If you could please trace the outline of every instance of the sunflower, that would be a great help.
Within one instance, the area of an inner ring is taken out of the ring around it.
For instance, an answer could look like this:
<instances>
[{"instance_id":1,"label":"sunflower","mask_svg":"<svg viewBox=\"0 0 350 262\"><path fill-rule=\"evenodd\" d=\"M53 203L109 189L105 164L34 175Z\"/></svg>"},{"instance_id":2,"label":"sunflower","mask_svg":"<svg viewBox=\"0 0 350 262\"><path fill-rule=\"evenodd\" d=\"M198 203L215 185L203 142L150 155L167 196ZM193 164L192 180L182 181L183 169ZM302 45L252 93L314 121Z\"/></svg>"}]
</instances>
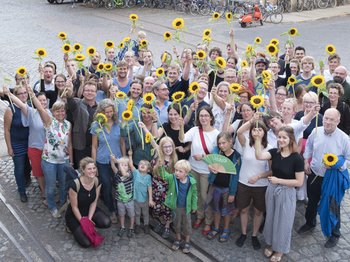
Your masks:
<instances>
[{"instance_id":1,"label":"sunflower","mask_svg":"<svg viewBox=\"0 0 350 262\"><path fill-rule=\"evenodd\" d=\"M267 70L263 70L262 73L262 77L265 79L271 79L272 77L271 73Z\"/></svg>"},{"instance_id":2,"label":"sunflower","mask_svg":"<svg viewBox=\"0 0 350 262\"><path fill-rule=\"evenodd\" d=\"M16 71L17 74L21 76L25 76L27 73L27 71L25 67L24 66L20 66Z\"/></svg>"},{"instance_id":3,"label":"sunflower","mask_svg":"<svg viewBox=\"0 0 350 262\"><path fill-rule=\"evenodd\" d=\"M212 40L210 36L207 36L203 35L202 40L210 43Z\"/></svg>"},{"instance_id":4,"label":"sunflower","mask_svg":"<svg viewBox=\"0 0 350 262\"><path fill-rule=\"evenodd\" d=\"M129 101L127 103L127 110L132 110L132 109L134 105L134 100L133 99L129 99Z\"/></svg>"},{"instance_id":5,"label":"sunflower","mask_svg":"<svg viewBox=\"0 0 350 262\"><path fill-rule=\"evenodd\" d=\"M274 38L270 40L270 44L273 44L277 46L279 45L279 40L275 38Z\"/></svg>"},{"instance_id":6,"label":"sunflower","mask_svg":"<svg viewBox=\"0 0 350 262\"><path fill-rule=\"evenodd\" d=\"M42 58L46 56L47 54L45 49L43 48L39 48L34 52L41 58Z\"/></svg>"},{"instance_id":7,"label":"sunflower","mask_svg":"<svg viewBox=\"0 0 350 262\"><path fill-rule=\"evenodd\" d=\"M185 28L184 27L184 19L182 18L175 18L172 22L172 27L176 30Z\"/></svg>"},{"instance_id":8,"label":"sunflower","mask_svg":"<svg viewBox=\"0 0 350 262\"><path fill-rule=\"evenodd\" d=\"M68 44L64 44L62 47L62 51L65 53L67 53L71 52L71 46Z\"/></svg>"},{"instance_id":9,"label":"sunflower","mask_svg":"<svg viewBox=\"0 0 350 262\"><path fill-rule=\"evenodd\" d=\"M153 100L154 102L155 97L153 93L147 93L143 95L143 100L145 104L152 104Z\"/></svg>"},{"instance_id":10,"label":"sunflower","mask_svg":"<svg viewBox=\"0 0 350 262\"><path fill-rule=\"evenodd\" d=\"M246 53L248 53L252 52L252 45L248 44L246 47Z\"/></svg>"},{"instance_id":11,"label":"sunflower","mask_svg":"<svg viewBox=\"0 0 350 262\"><path fill-rule=\"evenodd\" d=\"M125 110L122 114L122 118L124 121L128 121L132 119L133 115L132 111L128 109L129 110Z\"/></svg>"},{"instance_id":12,"label":"sunflower","mask_svg":"<svg viewBox=\"0 0 350 262\"><path fill-rule=\"evenodd\" d=\"M150 143L151 142L151 138L152 136L150 132L147 132L145 136L145 143Z\"/></svg>"},{"instance_id":13,"label":"sunflower","mask_svg":"<svg viewBox=\"0 0 350 262\"><path fill-rule=\"evenodd\" d=\"M122 99L126 98L126 94L123 92L122 91L118 91L115 95L115 97L119 99Z\"/></svg>"},{"instance_id":14,"label":"sunflower","mask_svg":"<svg viewBox=\"0 0 350 262\"><path fill-rule=\"evenodd\" d=\"M96 52L96 48L92 46L91 46L86 49L86 53L90 56L94 56Z\"/></svg>"},{"instance_id":15,"label":"sunflower","mask_svg":"<svg viewBox=\"0 0 350 262\"><path fill-rule=\"evenodd\" d=\"M241 87L241 85L237 83L232 83L229 87L230 91L234 93L236 93L240 91Z\"/></svg>"},{"instance_id":16,"label":"sunflower","mask_svg":"<svg viewBox=\"0 0 350 262\"><path fill-rule=\"evenodd\" d=\"M212 31L211 29L205 29L203 32L203 36L209 36L210 38Z\"/></svg>"},{"instance_id":17,"label":"sunflower","mask_svg":"<svg viewBox=\"0 0 350 262\"><path fill-rule=\"evenodd\" d=\"M119 49L123 49L125 46L124 42L121 42L118 46Z\"/></svg>"},{"instance_id":18,"label":"sunflower","mask_svg":"<svg viewBox=\"0 0 350 262\"><path fill-rule=\"evenodd\" d=\"M97 66L97 71L101 71L104 70L104 64L103 63L99 63Z\"/></svg>"},{"instance_id":19,"label":"sunflower","mask_svg":"<svg viewBox=\"0 0 350 262\"><path fill-rule=\"evenodd\" d=\"M311 79L311 84L316 87L319 87L323 85L324 83L325 85L325 80L324 76L320 75L315 75L317 76L313 76Z\"/></svg>"},{"instance_id":20,"label":"sunflower","mask_svg":"<svg viewBox=\"0 0 350 262\"><path fill-rule=\"evenodd\" d=\"M266 46L266 49L271 56L275 56L278 52L278 50L277 46L273 44L270 44Z\"/></svg>"},{"instance_id":21,"label":"sunflower","mask_svg":"<svg viewBox=\"0 0 350 262\"><path fill-rule=\"evenodd\" d=\"M221 14L217 12L214 12L212 15L212 19L214 20L218 20L220 18Z\"/></svg>"},{"instance_id":22,"label":"sunflower","mask_svg":"<svg viewBox=\"0 0 350 262\"><path fill-rule=\"evenodd\" d=\"M240 64L242 68L248 67L249 64L248 63L246 60L241 61L241 64Z\"/></svg>"},{"instance_id":23,"label":"sunflower","mask_svg":"<svg viewBox=\"0 0 350 262\"><path fill-rule=\"evenodd\" d=\"M168 53L164 52L161 59L161 62L164 63L167 61L167 54Z\"/></svg>"},{"instance_id":24,"label":"sunflower","mask_svg":"<svg viewBox=\"0 0 350 262\"><path fill-rule=\"evenodd\" d=\"M156 69L156 75L157 77L161 77L164 76L165 73L164 68L160 67Z\"/></svg>"},{"instance_id":25,"label":"sunflower","mask_svg":"<svg viewBox=\"0 0 350 262\"><path fill-rule=\"evenodd\" d=\"M195 94L199 91L200 87L199 88L199 83L197 82L192 82L189 87L189 90L188 91L192 94L194 95Z\"/></svg>"},{"instance_id":26,"label":"sunflower","mask_svg":"<svg viewBox=\"0 0 350 262\"><path fill-rule=\"evenodd\" d=\"M261 37L256 37L254 40L255 45L256 44L260 44L262 41Z\"/></svg>"},{"instance_id":27,"label":"sunflower","mask_svg":"<svg viewBox=\"0 0 350 262\"><path fill-rule=\"evenodd\" d=\"M145 40L141 40L139 44L141 48L147 47L148 43L148 41L144 39Z\"/></svg>"},{"instance_id":28,"label":"sunflower","mask_svg":"<svg viewBox=\"0 0 350 262\"><path fill-rule=\"evenodd\" d=\"M224 58L222 57L217 57L215 60L217 66L222 69L226 67L226 62Z\"/></svg>"},{"instance_id":29,"label":"sunflower","mask_svg":"<svg viewBox=\"0 0 350 262\"><path fill-rule=\"evenodd\" d=\"M163 36L165 41L167 41L171 40L172 36L171 32L167 31L163 34Z\"/></svg>"},{"instance_id":30,"label":"sunflower","mask_svg":"<svg viewBox=\"0 0 350 262\"><path fill-rule=\"evenodd\" d=\"M200 60L204 60L206 57L206 52L202 50L198 50L196 53L197 58Z\"/></svg>"},{"instance_id":31,"label":"sunflower","mask_svg":"<svg viewBox=\"0 0 350 262\"><path fill-rule=\"evenodd\" d=\"M75 43L73 46L73 50L76 52L80 52L82 48L82 45L79 43Z\"/></svg>"},{"instance_id":32,"label":"sunflower","mask_svg":"<svg viewBox=\"0 0 350 262\"><path fill-rule=\"evenodd\" d=\"M105 114L101 113L98 113L97 115L96 113L95 120L96 121L102 125L106 123L107 123L108 120Z\"/></svg>"},{"instance_id":33,"label":"sunflower","mask_svg":"<svg viewBox=\"0 0 350 262\"><path fill-rule=\"evenodd\" d=\"M297 80L295 76L290 76L288 79L288 83L289 85L293 85L296 84Z\"/></svg>"},{"instance_id":34,"label":"sunflower","mask_svg":"<svg viewBox=\"0 0 350 262\"><path fill-rule=\"evenodd\" d=\"M103 66L106 71L111 71L113 67L112 63L105 63Z\"/></svg>"},{"instance_id":35,"label":"sunflower","mask_svg":"<svg viewBox=\"0 0 350 262\"><path fill-rule=\"evenodd\" d=\"M326 52L330 55L334 54L336 51L336 49L334 45L330 44L326 46Z\"/></svg>"},{"instance_id":36,"label":"sunflower","mask_svg":"<svg viewBox=\"0 0 350 262\"><path fill-rule=\"evenodd\" d=\"M337 163L338 159L338 157L336 155L332 154L328 153L330 154L324 154L323 160L324 164L330 167L335 165Z\"/></svg>"},{"instance_id":37,"label":"sunflower","mask_svg":"<svg viewBox=\"0 0 350 262\"><path fill-rule=\"evenodd\" d=\"M107 40L109 41L105 41L104 45L106 49L113 48L115 47L113 46L115 46L113 41Z\"/></svg>"},{"instance_id":38,"label":"sunflower","mask_svg":"<svg viewBox=\"0 0 350 262\"><path fill-rule=\"evenodd\" d=\"M269 82L270 84L271 79L267 78L265 79L263 79L263 84L265 88L268 88L269 86Z\"/></svg>"},{"instance_id":39,"label":"sunflower","mask_svg":"<svg viewBox=\"0 0 350 262\"><path fill-rule=\"evenodd\" d=\"M173 95L171 97L174 103L178 103L180 102L184 99L185 95L185 93L181 91L180 91L173 93Z\"/></svg>"},{"instance_id":40,"label":"sunflower","mask_svg":"<svg viewBox=\"0 0 350 262\"><path fill-rule=\"evenodd\" d=\"M264 102L264 98L262 96L254 95L256 96L252 96L250 100L250 102L254 108L257 108L263 106Z\"/></svg>"},{"instance_id":41,"label":"sunflower","mask_svg":"<svg viewBox=\"0 0 350 262\"><path fill-rule=\"evenodd\" d=\"M75 55L75 60L78 61L84 61L85 60L85 56L82 54L79 54Z\"/></svg>"},{"instance_id":42,"label":"sunflower","mask_svg":"<svg viewBox=\"0 0 350 262\"><path fill-rule=\"evenodd\" d=\"M137 14L130 14L129 17L130 20L134 22L135 22L139 19Z\"/></svg>"},{"instance_id":43,"label":"sunflower","mask_svg":"<svg viewBox=\"0 0 350 262\"><path fill-rule=\"evenodd\" d=\"M225 17L228 23L230 23L232 20L232 16L233 18L232 12L226 12Z\"/></svg>"},{"instance_id":44,"label":"sunflower","mask_svg":"<svg viewBox=\"0 0 350 262\"><path fill-rule=\"evenodd\" d=\"M298 33L298 32L297 28L292 28L288 30L288 34L293 37L297 35Z\"/></svg>"},{"instance_id":45,"label":"sunflower","mask_svg":"<svg viewBox=\"0 0 350 262\"><path fill-rule=\"evenodd\" d=\"M64 32L59 32L58 37L62 40L66 40L67 36L68 35Z\"/></svg>"},{"instance_id":46,"label":"sunflower","mask_svg":"<svg viewBox=\"0 0 350 262\"><path fill-rule=\"evenodd\" d=\"M126 37L125 38L124 37L122 41L123 43L127 43L132 39L130 37Z\"/></svg>"}]
</instances>

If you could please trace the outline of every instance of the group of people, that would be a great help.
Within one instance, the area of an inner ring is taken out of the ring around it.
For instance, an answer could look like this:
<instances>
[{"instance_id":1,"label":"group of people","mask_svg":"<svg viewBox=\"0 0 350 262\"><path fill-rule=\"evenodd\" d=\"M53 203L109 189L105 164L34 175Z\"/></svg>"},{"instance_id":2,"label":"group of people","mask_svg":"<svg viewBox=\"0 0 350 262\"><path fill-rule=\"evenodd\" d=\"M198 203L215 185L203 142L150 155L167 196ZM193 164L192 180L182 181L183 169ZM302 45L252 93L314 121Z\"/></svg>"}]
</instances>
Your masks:
<instances>
[{"instance_id":1,"label":"group of people","mask_svg":"<svg viewBox=\"0 0 350 262\"><path fill-rule=\"evenodd\" d=\"M5 138L9 154L14 161L14 172L21 202L28 202L25 187L31 172L38 182L42 197L55 219L61 216L60 208L67 200L67 185L69 204L65 215L67 228L81 246L87 247L95 243L82 228L83 217L94 222L97 227L109 227L119 219L120 227L118 235L131 237L142 232L149 233L149 221L151 215L160 223L153 229L167 239L171 233L170 226L173 222L176 235L172 248L177 251L181 246L184 253L189 253L192 230L203 226L201 233L209 240L217 238L221 242L229 241L231 217L240 216L241 234L234 243L241 248L246 242L250 206L254 211L251 238L253 249L260 249L259 228L263 226L263 235L267 246L263 253L273 261L279 261L290 249L297 200L308 201L305 215L306 223L299 230L300 235L316 227L316 216L323 190L323 176L334 166L324 161L324 154L332 154L346 160L338 168L348 181L347 164L350 159L350 87L346 68L342 66L340 56L334 53L328 56L328 68L318 72L314 58L306 54L306 49L300 46L294 47L292 40L285 43L285 54L272 56L257 52L248 57L239 56L232 30L225 55L220 48L201 43L193 50L187 47L180 54L175 47L172 52L164 51L161 55L162 64L156 68L152 51L140 44L146 37L146 32L139 31L137 40L131 40L117 53L115 47L106 47L103 54L97 51L90 54L89 64L82 67L81 63L64 54L65 74L59 74L55 62L47 61L39 66L40 80L31 86L29 74L17 71L14 89L4 87L1 97L9 102L4 118ZM340 199L336 198L335 224L331 224L326 247L335 247L340 236ZM229 172L217 163L207 164L212 155L222 155L235 166L236 172ZM325 76L327 89L321 96L311 80L317 74ZM66 178L69 168L79 169L80 176L68 183ZM56 181L59 182L59 205L55 201ZM99 195L105 207L98 208ZM293 76L297 79L295 84L288 84ZM111 69L103 69L110 63ZM195 221L190 221L195 212ZM126 217L130 220L127 228Z\"/></svg>"}]
</instances>

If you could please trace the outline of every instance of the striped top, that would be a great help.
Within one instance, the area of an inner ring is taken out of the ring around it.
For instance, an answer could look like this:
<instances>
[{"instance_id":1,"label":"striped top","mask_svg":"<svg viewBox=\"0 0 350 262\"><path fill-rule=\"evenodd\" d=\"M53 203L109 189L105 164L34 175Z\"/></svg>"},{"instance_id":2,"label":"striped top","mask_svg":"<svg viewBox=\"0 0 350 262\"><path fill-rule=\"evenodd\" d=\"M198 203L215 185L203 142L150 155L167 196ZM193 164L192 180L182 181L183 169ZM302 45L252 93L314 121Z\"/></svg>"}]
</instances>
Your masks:
<instances>
[{"instance_id":1,"label":"striped top","mask_svg":"<svg viewBox=\"0 0 350 262\"><path fill-rule=\"evenodd\" d=\"M115 176L115 188L116 194L115 199L118 201L125 203L129 202L129 201L133 200L134 185L133 180L133 176L129 170L129 175L128 177L124 177L118 172Z\"/></svg>"}]
</instances>

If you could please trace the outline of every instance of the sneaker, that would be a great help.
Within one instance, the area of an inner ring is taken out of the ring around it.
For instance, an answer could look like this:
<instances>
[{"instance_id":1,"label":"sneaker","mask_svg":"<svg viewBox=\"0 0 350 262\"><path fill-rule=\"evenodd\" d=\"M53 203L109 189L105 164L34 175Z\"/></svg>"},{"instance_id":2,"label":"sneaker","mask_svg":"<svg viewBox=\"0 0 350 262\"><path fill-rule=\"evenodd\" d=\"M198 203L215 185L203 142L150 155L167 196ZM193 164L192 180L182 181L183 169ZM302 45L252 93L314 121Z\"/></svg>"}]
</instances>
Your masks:
<instances>
[{"instance_id":1,"label":"sneaker","mask_svg":"<svg viewBox=\"0 0 350 262\"><path fill-rule=\"evenodd\" d=\"M125 228L121 227L119 230L118 234L116 234L120 237L122 237L124 234L126 230Z\"/></svg>"},{"instance_id":2,"label":"sneaker","mask_svg":"<svg viewBox=\"0 0 350 262\"><path fill-rule=\"evenodd\" d=\"M110 217L112 224L117 224L118 220L117 219L116 213L115 215L114 211Z\"/></svg>"},{"instance_id":3,"label":"sneaker","mask_svg":"<svg viewBox=\"0 0 350 262\"><path fill-rule=\"evenodd\" d=\"M314 227L307 225L309 224L304 224L302 227L301 226L297 232L299 234L303 234L307 232L311 231L315 228Z\"/></svg>"},{"instance_id":4,"label":"sneaker","mask_svg":"<svg viewBox=\"0 0 350 262\"><path fill-rule=\"evenodd\" d=\"M184 245L183 249L183 253L188 254L190 251L191 247L190 243L186 242Z\"/></svg>"},{"instance_id":5,"label":"sneaker","mask_svg":"<svg viewBox=\"0 0 350 262\"><path fill-rule=\"evenodd\" d=\"M324 246L326 247L324 248L332 248L336 246L339 240L339 237L331 236L327 241Z\"/></svg>"},{"instance_id":6,"label":"sneaker","mask_svg":"<svg viewBox=\"0 0 350 262\"><path fill-rule=\"evenodd\" d=\"M179 240L175 240L173 243L171 248L175 251L177 251L180 247L180 241Z\"/></svg>"},{"instance_id":7,"label":"sneaker","mask_svg":"<svg viewBox=\"0 0 350 262\"><path fill-rule=\"evenodd\" d=\"M163 224L159 223L155 226L154 231L159 234L163 231L163 226L164 228Z\"/></svg>"},{"instance_id":8,"label":"sneaker","mask_svg":"<svg viewBox=\"0 0 350 262\"><path fill-rule=\"evenodd\" d=\"M61 215L56 208L50 211L53 217L56 218L60 218L61 216Z\"/></svg>"},{"instance_id":9,"label":"sneaker","mask_svg":"<svg viewBox=\"0 0 350 262\"><path fill-rule=\"evenodd\" d=\"M170 234L170 229L169 228L165 228L163 234L162 232L162 237L165 239L169 238Z\"/></svg>"},{"instance_id":10,"label":"sneaker","mask_svg":"<svg viewBox=\"0 0 350 262\"><path fill-rule=\"evenodd\" d=\"M135 234L140 234L141 233L141 229L140 225L135 225L135 231L134 229Z\"/></svg>"},{"instance_id":11,"label":"sneaker","mask_svg":"<svg viewBox=\"0 0 350 262\"><path fill-rule=\"evenodd\" d=\"M21 202L25 203L26 202L28 201L28 198L25 192L24 193L20 193L20 198Z\"/></svg>"},{"instance_id":12,"label":"sneaker","mask_svg":"<svg viewBox=\"0 0 350 262\"><path fill-rule=\"evenodd\" d=\"M235 242L238 247L242 247L244 244L247 236L243 234L239 235L241 236L235 241L237 242Z\"/></svg>"},{"instance_id":13,"label":"sneaker","mask_svg":"<svg viewBox=\"0 0 350 262\"><path fill-rule=\"evenodd\" d=\"M150 229L149 225L144 225L144 233L146 234L150 234Z\"/></svg>"},{"instance_id":14,"label":"sneaker","mask_svg":"<svg viewBox=\"0 0 350 262\"><path fill-rule=\"evenodd\" d=\"M252 241L252 245L254 249L255 250L259 250L261 247L261 245L257 237L258 236L253 236L251 237Z\"/></svg>"},{"instance_id":15,"label":"sneaker","mask_svg":"<svg viewBox=\"0 0 350 262\"><path fill-rule=\"evenodd\" d=\"M128 238L132 238L135 237L135 233L134 229L131 228L129 229L127 234Z\"/></svg>"}]
</instances>

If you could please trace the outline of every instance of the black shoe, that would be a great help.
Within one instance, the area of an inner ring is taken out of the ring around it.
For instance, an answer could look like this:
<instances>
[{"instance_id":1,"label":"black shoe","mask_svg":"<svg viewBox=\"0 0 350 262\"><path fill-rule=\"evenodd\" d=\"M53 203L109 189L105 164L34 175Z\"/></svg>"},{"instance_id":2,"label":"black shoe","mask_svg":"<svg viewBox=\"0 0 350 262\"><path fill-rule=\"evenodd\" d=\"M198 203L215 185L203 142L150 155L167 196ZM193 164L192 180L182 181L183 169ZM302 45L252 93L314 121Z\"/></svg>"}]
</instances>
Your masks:
<instances>
[{"instance_id":1,"label":"black shoe","mask_svg":"<svg viewBox=\"0 0 350 262\"><path fill-rule=\"evenodd\" d=\"M120 237L124 237L123 236L126 231L126 229L124 228L120 228L118 234L116 234Z\"/></svg>"},{"instance_id":2,"label":"black shoe","mask_svg":"<svg viewBox=\"0 0 350 262\"><path fill-rule=\"evenodd\" d=\"M163 229L163 225L160 223L159 223L154 227L154 231L159 234L161 233Z\"/></svg>"},{"instance_id":3,"label":"black shoe","mask_svg":"<svg viewBox=\"0 0 350 262\"><path fill-rule=\"evenodd\" d=\"M22 202L24 203L28 201L28 197L27 197L26 193L20 193L20 198L21 202Z\"/></svg>"},{"instance_id":4,"label":"black shoe","mask_svg":"<svg viewBox=\"0 0 350 262\"><path fill-rule=\"evenodd\" d=\"M131 229L131 227L128 231L127 236L128 238L132 238L136 236L135 235L134 229Z\"/></svg>"},{"instance_id":5,"label":"black shoe","mask_svg":"<svg viewBox=\"0 0 350 262\"><path fill-rule=\"evenodd\" d=\"M339 240L339 237L331 236L327 241L324 246L326 248L332 248L336 246Z\"/></svg>"},{"instance_id":6,"label":"black shoe","mask_svg":"<svg viewBox=\"0 0 350 262\"><path fill-rule=\"evenodd\" d=\"M163 233L162 236L165 240L166 239L169 238L170 234L170 229L169 228L165 228Z\"/></svg>"},{"instance_id":7,"label":"black shoe","mask_svg":"<svg viewBox=\"0 0 350 262\"><path fill-rule=\"evenodd\" d=\"M30 186L31 182L31 177L29 176L30 177L26 177L25 180L25 186L26 188Z\"/></svg>"},{"instance_id":8,"label":"black shoe","mask_svg":"<svg viewBox=\"0 0 350 262\"><path fill-rule=\"evenodd\" d=\"M150 234L150 229L149 225L144 225L144 233L146 234Z\"/></svg>"},{"instance_id":9,"label":"black shoe","mask_svg":"<svg viewBox=\"0 0 350 262\"><path fill-rule=\"evenodd\" d=\"M297 232L299 234L303 234L307 232L311 231L316 227L309 226L308 224L304 224L302 227L301 226Z\"/></svg>"},{"instance_id":10,"label":"black shoe","mask_svg":"<svg viewBox=\"0 0 350 262\"><path fill-rule=\"evenodd\" d=\"M261 247L261 245L257 237L258 236L253 236L251 237L252 241L252 245L254 249L255 250L259 250Z\"/></svg>"},{"instance_id":11,"label":"black shoe","mask_svg":"<svg viewBox=\"0 0 350 262\"><path fill-rule=\"evenodd\" d=\"M141 229L140 225L135 225L135 231L134 229L135 233L136 234L140 234L141 233Z\"/></svg>"},{"instance_id":12,"label":"black shoe","mask_svg":"<svg viewBox=\"0 0 350 262\"><path fill-rule=\"evenodd\" d=\"M244 244L247 236L243 234L239 235L241 236L235 241L237 242L235 242L238 247L242 247Z\"/></svg>"}]
</instances>

